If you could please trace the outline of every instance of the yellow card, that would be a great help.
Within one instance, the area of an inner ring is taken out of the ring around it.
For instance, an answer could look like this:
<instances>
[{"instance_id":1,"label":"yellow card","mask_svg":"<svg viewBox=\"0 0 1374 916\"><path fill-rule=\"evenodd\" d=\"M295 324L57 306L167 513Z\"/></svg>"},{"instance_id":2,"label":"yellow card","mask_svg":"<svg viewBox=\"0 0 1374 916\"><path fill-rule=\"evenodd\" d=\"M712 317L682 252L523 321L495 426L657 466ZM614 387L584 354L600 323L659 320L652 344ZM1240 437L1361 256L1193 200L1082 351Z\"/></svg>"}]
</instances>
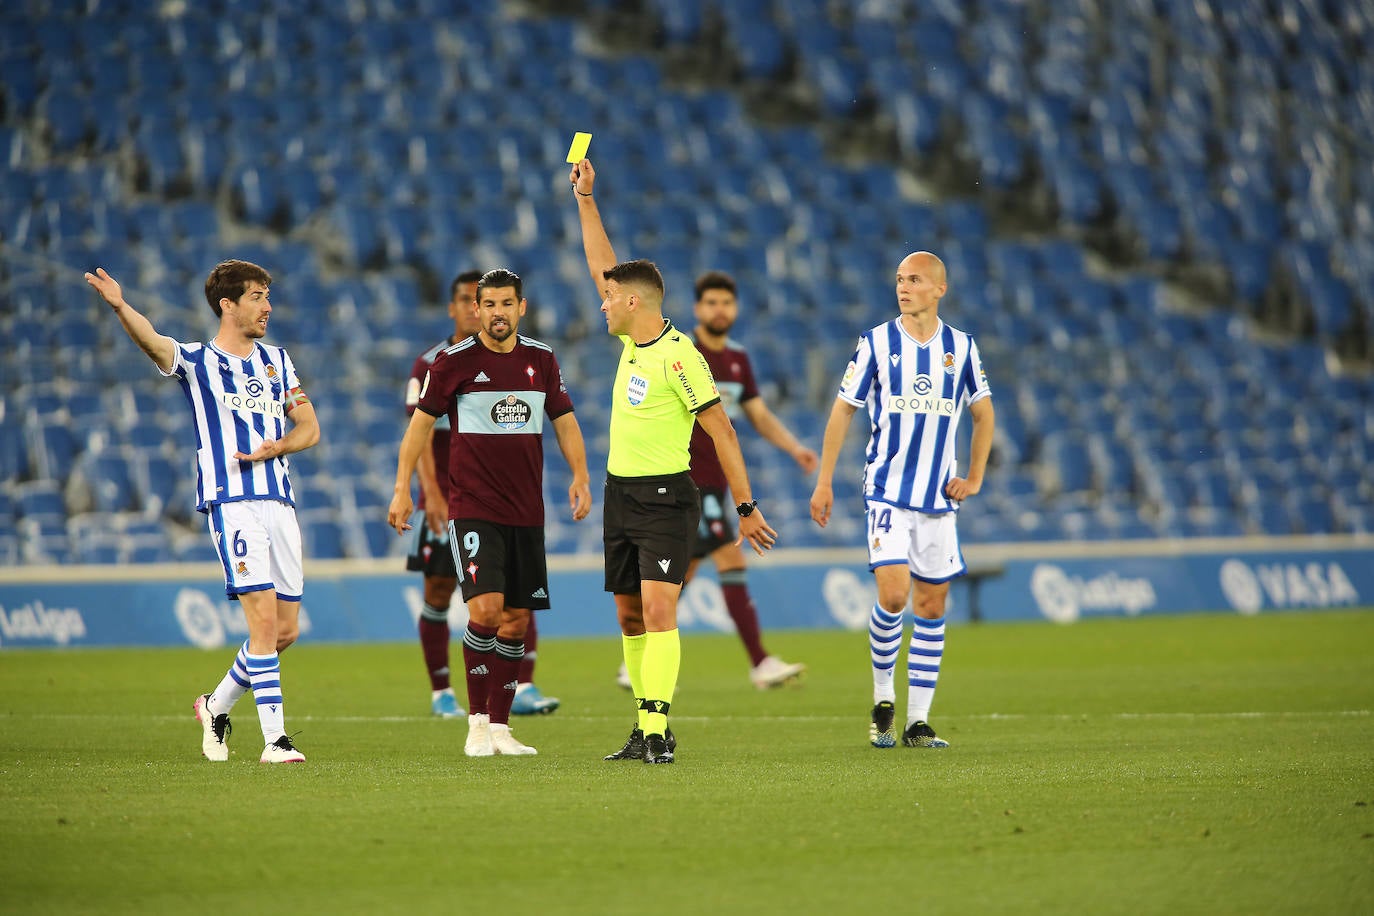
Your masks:
<instances>
[{"instance_id":1,"label":"yellow card","mask_svg":"<svg viewBox=\"0 0 1374 916\"><path fill-rule=\"evenodd\" d=\"M576 164L583 160L586 156L592 137L592 133L579 132L575 132L573 139L567 155L566 161L571 164Z\"/></svg>"}]
</instances>

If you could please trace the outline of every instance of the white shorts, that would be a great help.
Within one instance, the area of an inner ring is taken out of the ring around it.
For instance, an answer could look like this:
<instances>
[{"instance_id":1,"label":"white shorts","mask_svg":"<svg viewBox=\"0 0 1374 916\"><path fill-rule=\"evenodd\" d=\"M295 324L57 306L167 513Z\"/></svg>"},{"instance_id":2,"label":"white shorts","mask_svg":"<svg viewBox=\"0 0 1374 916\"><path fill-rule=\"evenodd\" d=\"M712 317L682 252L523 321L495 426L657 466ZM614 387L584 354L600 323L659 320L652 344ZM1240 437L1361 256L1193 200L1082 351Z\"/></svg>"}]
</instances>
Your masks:
<instances>
[{"instance_id":1,"label":"white shorts","mask_svg":"<svg viewBox=\"0 0 1374 916\"><path fill-rule=\"evenodd\" d=\"M300 601L303 591L302 549L300 532L294 508L277 500L253 499L210 505L208 515L210 529L225 577L226 594L232 598L244 593L274 589L281 600Z\"/></svg>"},{"instance_id":2,"label":"white shorts","mask_svg":"<svg viewBox=\"0 0 1374 916\"><path fill-rule=\"evenodd\" d=\"M957 512L935 514L923 513L867 499L867 537L870 571L884 565L907 564L913 578L933 584L943 583L965 574L967 569L960 550L957 529Z\"/></svg>"}]
</instances>

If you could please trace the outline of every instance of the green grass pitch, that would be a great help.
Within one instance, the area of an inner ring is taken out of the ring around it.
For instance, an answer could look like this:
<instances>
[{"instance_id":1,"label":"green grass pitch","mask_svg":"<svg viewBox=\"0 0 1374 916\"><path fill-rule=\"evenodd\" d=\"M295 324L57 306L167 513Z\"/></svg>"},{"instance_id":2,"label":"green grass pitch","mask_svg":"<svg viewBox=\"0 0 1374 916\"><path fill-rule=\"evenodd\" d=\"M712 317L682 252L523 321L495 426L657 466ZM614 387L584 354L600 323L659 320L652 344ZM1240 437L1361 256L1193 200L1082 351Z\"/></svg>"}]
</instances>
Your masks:
<instances>
[{"instance_id":1,"label":"green grass pitch","mask_svg":"<svg viewBox=\"0 0 1374 916\"><path fill-rule=\"evenodd\" d=\"M864 633L771 632L770 649L811 665L803 684L760 694L748 685L744 655L732 635L686 636L681 686L672 718L682 746L673 767L601 761L622 742L632 719L629 697L614 686L618 640L545 640L537 681L564 704L554 716L516 720L516 731L540 756L470 760L461 754L466 722L432 720L418 645L297 645L284 658L288 724L310 761L297 767L258 765L261 740L251 700L237 706L228 764L204 762L190 702L220 677L232 651L162 650L17 651L0 654L0 913L422 912L609 913L1374 913L1374 612L1361 611L1096 620L1065 627L1034 623L952 627L933 719L950 750L870 749L866 739L870 686Z\"/></svg>"}]
</instances>

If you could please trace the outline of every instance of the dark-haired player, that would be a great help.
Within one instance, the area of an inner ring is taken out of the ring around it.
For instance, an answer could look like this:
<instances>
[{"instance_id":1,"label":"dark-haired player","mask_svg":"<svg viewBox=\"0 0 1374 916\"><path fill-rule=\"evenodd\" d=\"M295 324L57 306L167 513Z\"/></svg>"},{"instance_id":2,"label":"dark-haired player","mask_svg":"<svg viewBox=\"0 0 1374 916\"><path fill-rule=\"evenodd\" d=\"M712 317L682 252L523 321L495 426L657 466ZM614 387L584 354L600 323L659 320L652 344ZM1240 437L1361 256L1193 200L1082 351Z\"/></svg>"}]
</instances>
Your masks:
<instances>
[{"instance_id":1,"label":"dark-haired player","mask_svg":"<svg viewBox=\"0 0 1374 916\"><path fill-rule=\"evenodd\" d=\"M410 480L438 416L450 418L448 533L450 547L470 619L462 641L469 703L469 730L464 752L470 756L525 755L537 752L514 737L508 723L524 649L523 640L532 611L550 607L544 542L543 465L543 423L550 420L562 454L573 473L568 499L575 521L587 517L591 504L583 438L554 353L548 346L516 332L527 307L519 275L499 268L482 275L476 290L480 332L445 348L433 362L420 389L417 406L401 445L394 493L387 521L401 533L410 529Z\"/></svg>"},{"instance_id":2,"label":"dark-haired player","mask_svg":"<svg viewBox=\"0 0 1374 916\"><path fill-rule=\"evenodd\" d=\"M270 274L258 265L229 259L214 267L205 282L205 298L219 320L219 333L207 343L180 343L157 332L151 322L125 301L119 284L103 268L83 276L113 309L130 338L152 359L162 374L179 381L192 412L197 444L197 510L205 513L224 572L227 596L240 602L250 634L217 689L196 699L193 710L202 727L202 753L212 761L228 760L229 711L242 695L252 689L265 742L261 763L292 763L306 760L285 732L279 653L296 641L303 585L302 550L286 456L313 446L321 436L317 418L284 348L262 344L273 308L269 300Z\"/></svg>"},{"instance_id":3,"label":"dark-haired player","mask_svg":"<svg viewBox=\"0 0 1374 916\"><path fill-rule=\"evenodd\" d=\"M605 759L641 759L650 765L674 762L674 746L670 746L667 717L676 687L681 656L676 607L687 570L700 513L699 493L689 474L689 443L695 423L710 434L732 493L739 499L740 533L759 552L772 547L776 534L767 524L753 499L742 453L705 359L689 338L663 317L664 284L656 265L646 259L618 262L593 198L595 170L585 158L570 170L588 268L602 297L608 332L620 338L623 347L613 388L604 511L605 589L614 594L626 666L636 700L638 720L624 746Z\"/></svg>"}]
</instances>

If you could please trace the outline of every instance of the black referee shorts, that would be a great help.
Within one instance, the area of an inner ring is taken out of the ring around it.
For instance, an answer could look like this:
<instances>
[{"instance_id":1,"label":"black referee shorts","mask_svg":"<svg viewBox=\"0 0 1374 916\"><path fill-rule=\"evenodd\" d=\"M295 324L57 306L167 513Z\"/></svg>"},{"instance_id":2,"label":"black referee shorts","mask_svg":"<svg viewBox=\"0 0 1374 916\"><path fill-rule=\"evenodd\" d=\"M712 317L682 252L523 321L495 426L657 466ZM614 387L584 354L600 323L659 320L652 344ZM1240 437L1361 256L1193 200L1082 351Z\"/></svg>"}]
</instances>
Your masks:
<instances>
[{"instance_id":1,"label":"black referee shorts","mask_svg":"<svg viewBox=\"0 0 1374 916\"><path fill-rule=\"evenodd\" d=\"M700 516L700 500L698 490L686 471L675 475L628 478L607 474L603 506L605 559L605 590L617 594L639 594L644 580L681 584L684 580Z\"/></svg>"}]
</instances>

